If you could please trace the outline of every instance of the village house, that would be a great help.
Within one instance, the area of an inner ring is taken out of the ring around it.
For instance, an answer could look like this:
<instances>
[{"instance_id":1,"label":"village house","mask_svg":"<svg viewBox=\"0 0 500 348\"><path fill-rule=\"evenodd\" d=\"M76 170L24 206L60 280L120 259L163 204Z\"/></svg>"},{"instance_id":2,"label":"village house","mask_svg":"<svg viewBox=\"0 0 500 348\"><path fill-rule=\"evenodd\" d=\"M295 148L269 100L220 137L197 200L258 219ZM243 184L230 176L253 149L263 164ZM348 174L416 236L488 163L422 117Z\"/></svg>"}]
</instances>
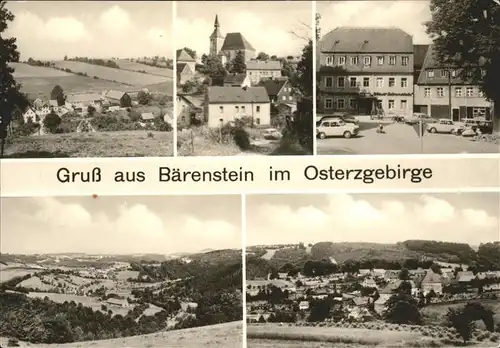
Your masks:
<instances>
[{"instance_id":1,"label":"village house","mask_svg":"<svg viewBox=\"0 0 500 348\"><path fill-rule=\"evenodd\" d=\"M299 310L308 310L309 308L309 302L307 301L301 301L299 304Z\"/></svg>"},{"instance_id":2,"label":"village house","mask_svg":"<svg viewBox=\"0 0 500 348\"><path fill-rule=\"evenodd\" d=\"M176 63L179 64L186 64L194 74L196 66L196 61L195 57L193 57L184 49L178 49L176 52Z\"/></svg>"},{"instance_id":3,"label":"village house","mask_svg":"<svg viewBox=\"0 0 500 348\"><path fill-rule=\"evenodd\" d=\"M198 306L198 304L194 302L184 302L182 303L181 304L181 308L183 311L192 310L196 309Z\"/></svg>"},{"instance_id":4,"label":"village house","mask_svg":"<svg viewBox=\"0 0 500 348\"><path fill-rule=\"evenodd\" d=\"M318 67L319 87L317 108L319 113L346 112L361 115L368 115L376 113L397 114L403 116L412 112L413 108L413 41L412 36L397 28L377 28L339 27L324 35L318 44L319 58Z\"/></svg>"},{"instance_id":5,"label":"village house","mask_svg":"<svg viewBox=\"0 0 500 348\"><path fill-rule=\"evenodd\" d=\"M282 68L281 62L277 60L269 60L265 61L261 60L251 60L246 63L246 72L252 85L257 85L261 80L266 79L278 78L282 76L281 70Z\"/></svg>"},{"instance_id":6,"label":"village house","mask_svg":"<svg viewBox=\"0 0 500 348\"><path fill-rule=\"evenodd\" d=\"M191 95L183 94L178 93L176 97L177 124L184 127L190 126L193 122L193 120L197 120L201 121L203 112L203 101L200 97Z\"/></svg>"},{"instance_id":7,"label":"village house","mask_svg":"<svg viewBox=\"0 0 500 348\"><path fill-rule=\"evenodd\" d=\"M459 283L465 285L469 284L473 281L475 277L472 271L459 271L456 278Z\"/></svg>"},{"instance_id":8,"label":"village house","mask_svg":"<svg viewBox=\"0 0 500 348\"><path fill-rule=\"evenodd\" d=\"M223 83L223 86L228 87L249 87L251 86L250 81L247 75L245 74L240 74L232 73L234 74L229 74L225 76Z\"/></svg>"},{"instance_id":9,"label":"village house","mask_svg":"<svg viewBox=\"0 0 500 348\"><path fill-rule=\"evenodd\" d=\"M277 106L283 104L288 105L292 113L296 110L296 103L297 101L293 93L293 90L291 84L287 78L278 78L276 79L269 79L261 80L258 86L263 86L266 90L268 94L270 100L273 105Z\"/></svg>"},{"instance_id":10,"label":"village house","mask_svg":"<svg viewBox=\"0 0 500 348\"><path fill-rule=\"evenodd\" d=\"M132 105L132 100L130 96L126 93L121 91L108 90L110 91L106 91L103 95L105 99L106 100L111 104L109 105L118 106L118 105L123 108L131 107Z\"/></svg>"},{"instance_id":11,"label":"village house","mask_svg":"<svg viewBox=\"0 0 500 348\"><path fill-rule=\"evenodd\" d=\"M205 121L209 127L218 127L241 118L246 117L251 119L254 125L268 125L271 123L270 112L270 100L264 87L252 87L246 88L213 86L208 88L206 95L205 106Z\"/></svg>"},{"instance_id":12,"label":"village house","mask_svg":"<svg viewBox=\"0 0 500 348\"><path fill-rule=\"evenodd\" d=\"M67 96L66 103L70 105L74 111L83 115L87 113L88 106L90 105L92 106L99 102L103 100L103 97L98 94L71 94Z\"/></svg>"},{"instance_id":13,"label":"village house","mask_svg":"<svg viewBox=\"0 0 500 348\"><path fill-rule=\"evenodd\" d=\"M441 276L433 271L434 270L429 269L421 283L421 288L424 294L425 295L432 291L433 291L437 294L441 294L443 292L442 285L442 280Z\"/></svg>"},{"instance_id":14,"label":"village house","mask_svg":"<svg viewBox=\"0 0 500 348\"><path fill-rule=\"evenodd\" d=\"M221 60L222 64L228 63L235 59L235 58L239 51L243 54L245 62L247 62L256 57L256 51L253 47L244 37L241 33L237 32L233 33L229 33L224 36L221 32L217 14L214 23L214 29L210 37L210 49L209 54L212 56L218 56Z\"/></svg>"},{"instance_id":15,"label":"village house","mask_svg":"<svg viewBox=\"0 0 500 348\"><path fill-rule=\"evenodd\" d=\"M106 302L108 305L112 305L121 307L126 308L130 307L130 305L126 299L124 299L110 298L106 300Z\"/></svg>"},{"instance_id":16,"label":"village house","mask_svg":"<svg viewBox=\"0 0 500 348\"><path fill-rule=\"evenodd\" d=\"M427 50L421 71L417 82L414 88L414 97L415 111L425 113L436 119L443 118L449 119L453 121L459 121L465 118L483 117L490 120L491 109L492 105L484 96L478 85L473 84L472 81L462 77L458 67L444 66L438 62L434 46L430 45Z\"/></svg>"},{"instance_id":17,"label":"village house","mask_svg":"<svg viewBox=\"0 0 500 348\"><path fill-rule=\"evenodd\" d=\"M189 64L183 63L178 63L176 64L177 78L177 82L179 85L183 85L187 83L189 81L195 78L195 70L192 69Z\"/></svg>"},{"instance_id":18,"label":"village house","mask_svg":"<svg viewBox=\"0 0 500 348\"><path fill-rule=\"evenodd\" d=\"M40 122L40 119L35 111L36 110L31 107L28 107L24 112L23 114L23 118L25 123L31 122L36 123Z\"/></svg>"},{"instance_id":19,"label":"village house","mask_svg":"<svg viewBox=\"0 0 500 348\"><path fill-rule=\"evenodd\" d=\"M365 278L362 283L361 285L364 287L369 288L378 288L378 287L374 279L372 278Z\"/></svg>"},{"instance_id":20,"label":"village house","mask_svg":"<svg viewBox=\"0 0 500 348\"><path fill-rule=\"evenodd\" d=\"M374 310L379 314L383 314L386 308L385 307L387 302L392 295L392 293L390 294L380 294L380 296L374 303Z\"/></svg>"}]
</instances>

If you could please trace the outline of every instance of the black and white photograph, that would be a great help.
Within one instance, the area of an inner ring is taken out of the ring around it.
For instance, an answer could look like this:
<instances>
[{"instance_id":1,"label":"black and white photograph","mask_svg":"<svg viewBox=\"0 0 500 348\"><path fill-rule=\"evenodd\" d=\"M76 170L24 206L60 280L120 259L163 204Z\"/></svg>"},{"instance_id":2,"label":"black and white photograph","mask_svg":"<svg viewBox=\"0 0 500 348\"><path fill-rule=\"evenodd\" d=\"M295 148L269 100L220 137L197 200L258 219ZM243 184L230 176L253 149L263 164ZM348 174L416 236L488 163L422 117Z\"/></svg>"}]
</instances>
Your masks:
<instances>
[{"instance_id":1,"label":"black and white photograph","mask_svg":"<svg viewBox=\"0 0 500 348\"><path fill-rule=\"evenodd\" d=\"M194 2L184 1L176 3L176 15L175 30L177 90L176 102L177 146L179 156L297 155L313 155L313 149L313 25L313 4L309 1L279 2L265 1L253 1L250 7L247 1L224 1Z\"/></svg>"},{"instance_id":2,"label":"black and white photograph","mask_svg":"<svg viewBox=\"0 0 500 348\"><path fill-rule=\"evenodd\" d=\"M7 97L0 100L1 120L0 132L2 143L1 154L2 158L124 157L154 157L173 156L173 91L174 87L172 31L173 13L171 1L0 1L0 33L3 39L0 48L6 54L0 63L1 74L0 93Z\"/></svg>"},{"instance_id":3,"label":"black and white photograph","mask_svg":"<svg viewBox=\"0 0 500 348\"><path fill-rule=\"evenodd\" d=\"M282 347L307 348L334 347L350 348L371 347L475 347L494 348L500 344L500 193L471 193L311 194L249 195L246 199L246 294L247 348Z\"/></svg>"},{"instance_id":4,"label":"black and white photograph","mask_svg":"<svg viewBox=\"0 0 500 348\"><path fill-rule=\"evenodd\" d=\"M209 196L103 196L1 198L0 308L0 347L72 348L103 347L109 348L196 347L230 348L241 347L243 342L241 196L237 195Z\"/></svg>"},{"instance_id":5,"label":"black and white photograph","mask_svg":"<svg viewBox=\"0 0 500 348\"><path fill-rule=\"evenodd\" d=\"M446 0L419 0L415 1L318 1L316 11L318 37L316 52L317 95L316 102L316 146L318 155L395 154L499 154L500 100L498 81L500 62L500 3L495 0L460 0L451 2Z\"/></svg>"}]
</instances>

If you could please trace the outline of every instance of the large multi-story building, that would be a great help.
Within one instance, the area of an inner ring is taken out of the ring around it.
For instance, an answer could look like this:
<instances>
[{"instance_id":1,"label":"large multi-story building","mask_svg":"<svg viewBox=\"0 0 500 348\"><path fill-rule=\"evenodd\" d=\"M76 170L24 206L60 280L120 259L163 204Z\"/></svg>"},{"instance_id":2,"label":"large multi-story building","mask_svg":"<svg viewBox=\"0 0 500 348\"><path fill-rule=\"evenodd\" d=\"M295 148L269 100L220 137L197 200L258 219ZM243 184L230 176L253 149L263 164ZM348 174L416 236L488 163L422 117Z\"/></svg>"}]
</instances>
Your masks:
<instances>
[{"instance_id":1,"label":"large multi-story building","mask_svg":"<svg viewBox=\"0 0 500 348\"><path fill-rule=\"evenodd\" d=\"M483 95L478 86L463 78L460 68L451 66L444 66L438 62L433 45L428 47L420 74L414 89L414 111L426 113L434 118L448 118L454 121L458 121L465 118L484 117L490 120L491 104Z\"/></svg>"},{"instance_id":2,"label":"large multi-story building","mask_svg":"<svg viewBox=\"0 0 500 348\"><path fill-rule=\"evenodd\" d=\"M397 28L375 28L339 27L324 35L318 44L319 57L317 113L328 113L339 111L362 115L373 114L380 112L404 115L412 112L413 106L413 41L411 35Z\"/></svg>"}]
</instances>

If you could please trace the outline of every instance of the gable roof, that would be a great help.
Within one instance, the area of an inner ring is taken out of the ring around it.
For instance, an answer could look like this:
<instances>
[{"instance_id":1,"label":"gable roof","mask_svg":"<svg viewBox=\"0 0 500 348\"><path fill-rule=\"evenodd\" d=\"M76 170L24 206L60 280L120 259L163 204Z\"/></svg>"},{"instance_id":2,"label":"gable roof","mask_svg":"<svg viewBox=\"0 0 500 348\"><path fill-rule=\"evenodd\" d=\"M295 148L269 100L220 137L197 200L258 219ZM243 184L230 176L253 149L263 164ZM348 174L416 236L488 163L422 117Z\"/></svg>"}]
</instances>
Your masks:
<instances>
[{"instance_id":1,"label":"gable roof","mask_svg":"<svg viewBox=\"0 0 500 348\"><path fill-rule=\"evenodd\" d=\"M281 62L277 60L265 60L267 61L259 60L251 60L246 63L246 70L281 70L282 68Z\"/></svg>"},{"instance_id":2,"label":"gable roof","mask_svg":"<svg viewBox=\"0 0 500 348\"><path fill-rule=\"evenodd\" d=\"M225 38L222 46L221 51L232 50L248 50L255 51L255 50L251 44L245 39L241 33L228 33Z\"/></svg>"},{"instance_id":3,"label":"gable roof","mask_svg":"<svg viewBox=\"0 0 500 348\"><path fill-rule=\"evenodd\" d=\"M236 84L241 85L244 81L246 77L246 74L229 74L225 76L224 80L224 84Z\"/></svg>"},{"instance_id":4,"label":"gable roof","mask_svg":"<svg viewBox=\"0 0 500 348\"><path fill-rule=\"evenodd\" d=\"M269 96L276 96L281 90L288 82L288 79L267 79L265 80L261 80L258 85L259 86L263 86L266 90Z\"/></svg>"},{"instance_id":5,"label":"gable roof","mask_svg":"<svg viewBox=\"0 0 500 348\"><path fill-rule=\"evenodd\" d=\"M98 95L100 94L71 94L67 96L67 101L71 103L88 102L102 100L102 96Z\"/></svg>"},{"instance_id":6,"label":"gable roof","mask_svg":"<svg viewBox=\"0 0 500 348\"><path fill-rule=\"evenodd\" d=\"M184 49L178 49L176 52L176 61L179 62L195 62L195 59Z\"/></svg>"},{"instance_id":7,"label":"gable roof","mask_svg":"<svg viewBox=\"0 0 500 348\"><path fill-rule=\"evenodd\" d=\"M109 90L103 95L107 98L111 99L120 100L126 93L121 91L111 90Z\"/></svg>"},{"instance_id":8,"label":"gable roof","mask_svg":"<svg viewBox=\"0 0 500 348\"><path fill-rule=\"evenodd\" d=\"M423 65L425 58L425 57L430 46L431 45L425 44L418 44L413 46L414 50L413 49L414 57L414 67L417 68L421 68Z\"/></svg>"},{"instance_id":9,"label":"gable roof","mask_svg":"<svg viewBox=\"0 0 500 348\"><path fill-rule=\"evenodd\" d=\"M190 73L192 73L193 72L189 64L185 63L177 63L176 66L177 70L177 74Z\"/></svg>"},{"instance_id":10,"label":"gable roof","mask_svg":"<svg viewBox=\"0 0 500 348\"><path fill-rule=\"evenodd\" d=\"M319 45L321 52L370 53L413 53L413 43L412 36L398 28L383 28L349 27L339 27L325 34L320 41Z\"/></svg>"},{"instance_id":11,"label":"gable roof","mask_svg":"<svg viewBox=\"0 0 500 348\"><path fill-rule=\"evenodd\" d=\"M263 87L249 87L245 88L239 87L227 87L213 86L208 88L208 103L213 103L269 103L269 98L265 88Z\"/></svg>"},{"instance_id":12,"label":"gable roof","mask_svg":"<svg viewBox=\"0 0 500 348\"><path fill-rule=\"evenodd\" d=\"M430 269L429 269L426 274L421 283L423 284L426 283L441 283L441 276L437 274L433 271Z\"/></svg>"}]
</instances>

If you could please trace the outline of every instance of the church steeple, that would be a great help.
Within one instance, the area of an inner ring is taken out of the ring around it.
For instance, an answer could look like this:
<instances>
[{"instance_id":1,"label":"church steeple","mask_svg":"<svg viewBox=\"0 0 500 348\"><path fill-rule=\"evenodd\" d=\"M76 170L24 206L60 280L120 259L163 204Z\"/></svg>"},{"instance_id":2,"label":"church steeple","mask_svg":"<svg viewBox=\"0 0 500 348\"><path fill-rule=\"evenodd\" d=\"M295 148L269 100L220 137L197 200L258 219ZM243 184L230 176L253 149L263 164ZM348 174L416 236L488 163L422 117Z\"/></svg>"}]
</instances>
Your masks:
<instances>
[{"instance_id":1,"label":"church steeple","mask_svg":"<svg viewBox=\"0 0 500 348\"><path fill-rule=\"evenodd\" d=\"M222 47L224 41L224 37L221 32L220 30L220 26L218 18L218 15L215 16L214 25L214 29L211 35L210 36L210 55L214 55L213 56L217 55Z\"/></svg>"},{"instance_id":2,"label":"church steeple","mask_svg":"<svg viewBox=\"0 0 500 348\"><path fill-rule=\"evenodd\" d=\"M220 27L218 19L218 15L216 14L215 18L214 27L216 29Z\"/></svg>"},{"instance_id":3,"label":"church steeple","mask_svg":"<svg viewBox=\"0 0 500 348\"><path fill-rule=\"evenodd\" d=\"M218 17L218 15L215 16L214 26L214 30L210 37L211 38L223 38L222 34L221 33L219 28L220 28Z\"/></svg>"}]
</instances>

